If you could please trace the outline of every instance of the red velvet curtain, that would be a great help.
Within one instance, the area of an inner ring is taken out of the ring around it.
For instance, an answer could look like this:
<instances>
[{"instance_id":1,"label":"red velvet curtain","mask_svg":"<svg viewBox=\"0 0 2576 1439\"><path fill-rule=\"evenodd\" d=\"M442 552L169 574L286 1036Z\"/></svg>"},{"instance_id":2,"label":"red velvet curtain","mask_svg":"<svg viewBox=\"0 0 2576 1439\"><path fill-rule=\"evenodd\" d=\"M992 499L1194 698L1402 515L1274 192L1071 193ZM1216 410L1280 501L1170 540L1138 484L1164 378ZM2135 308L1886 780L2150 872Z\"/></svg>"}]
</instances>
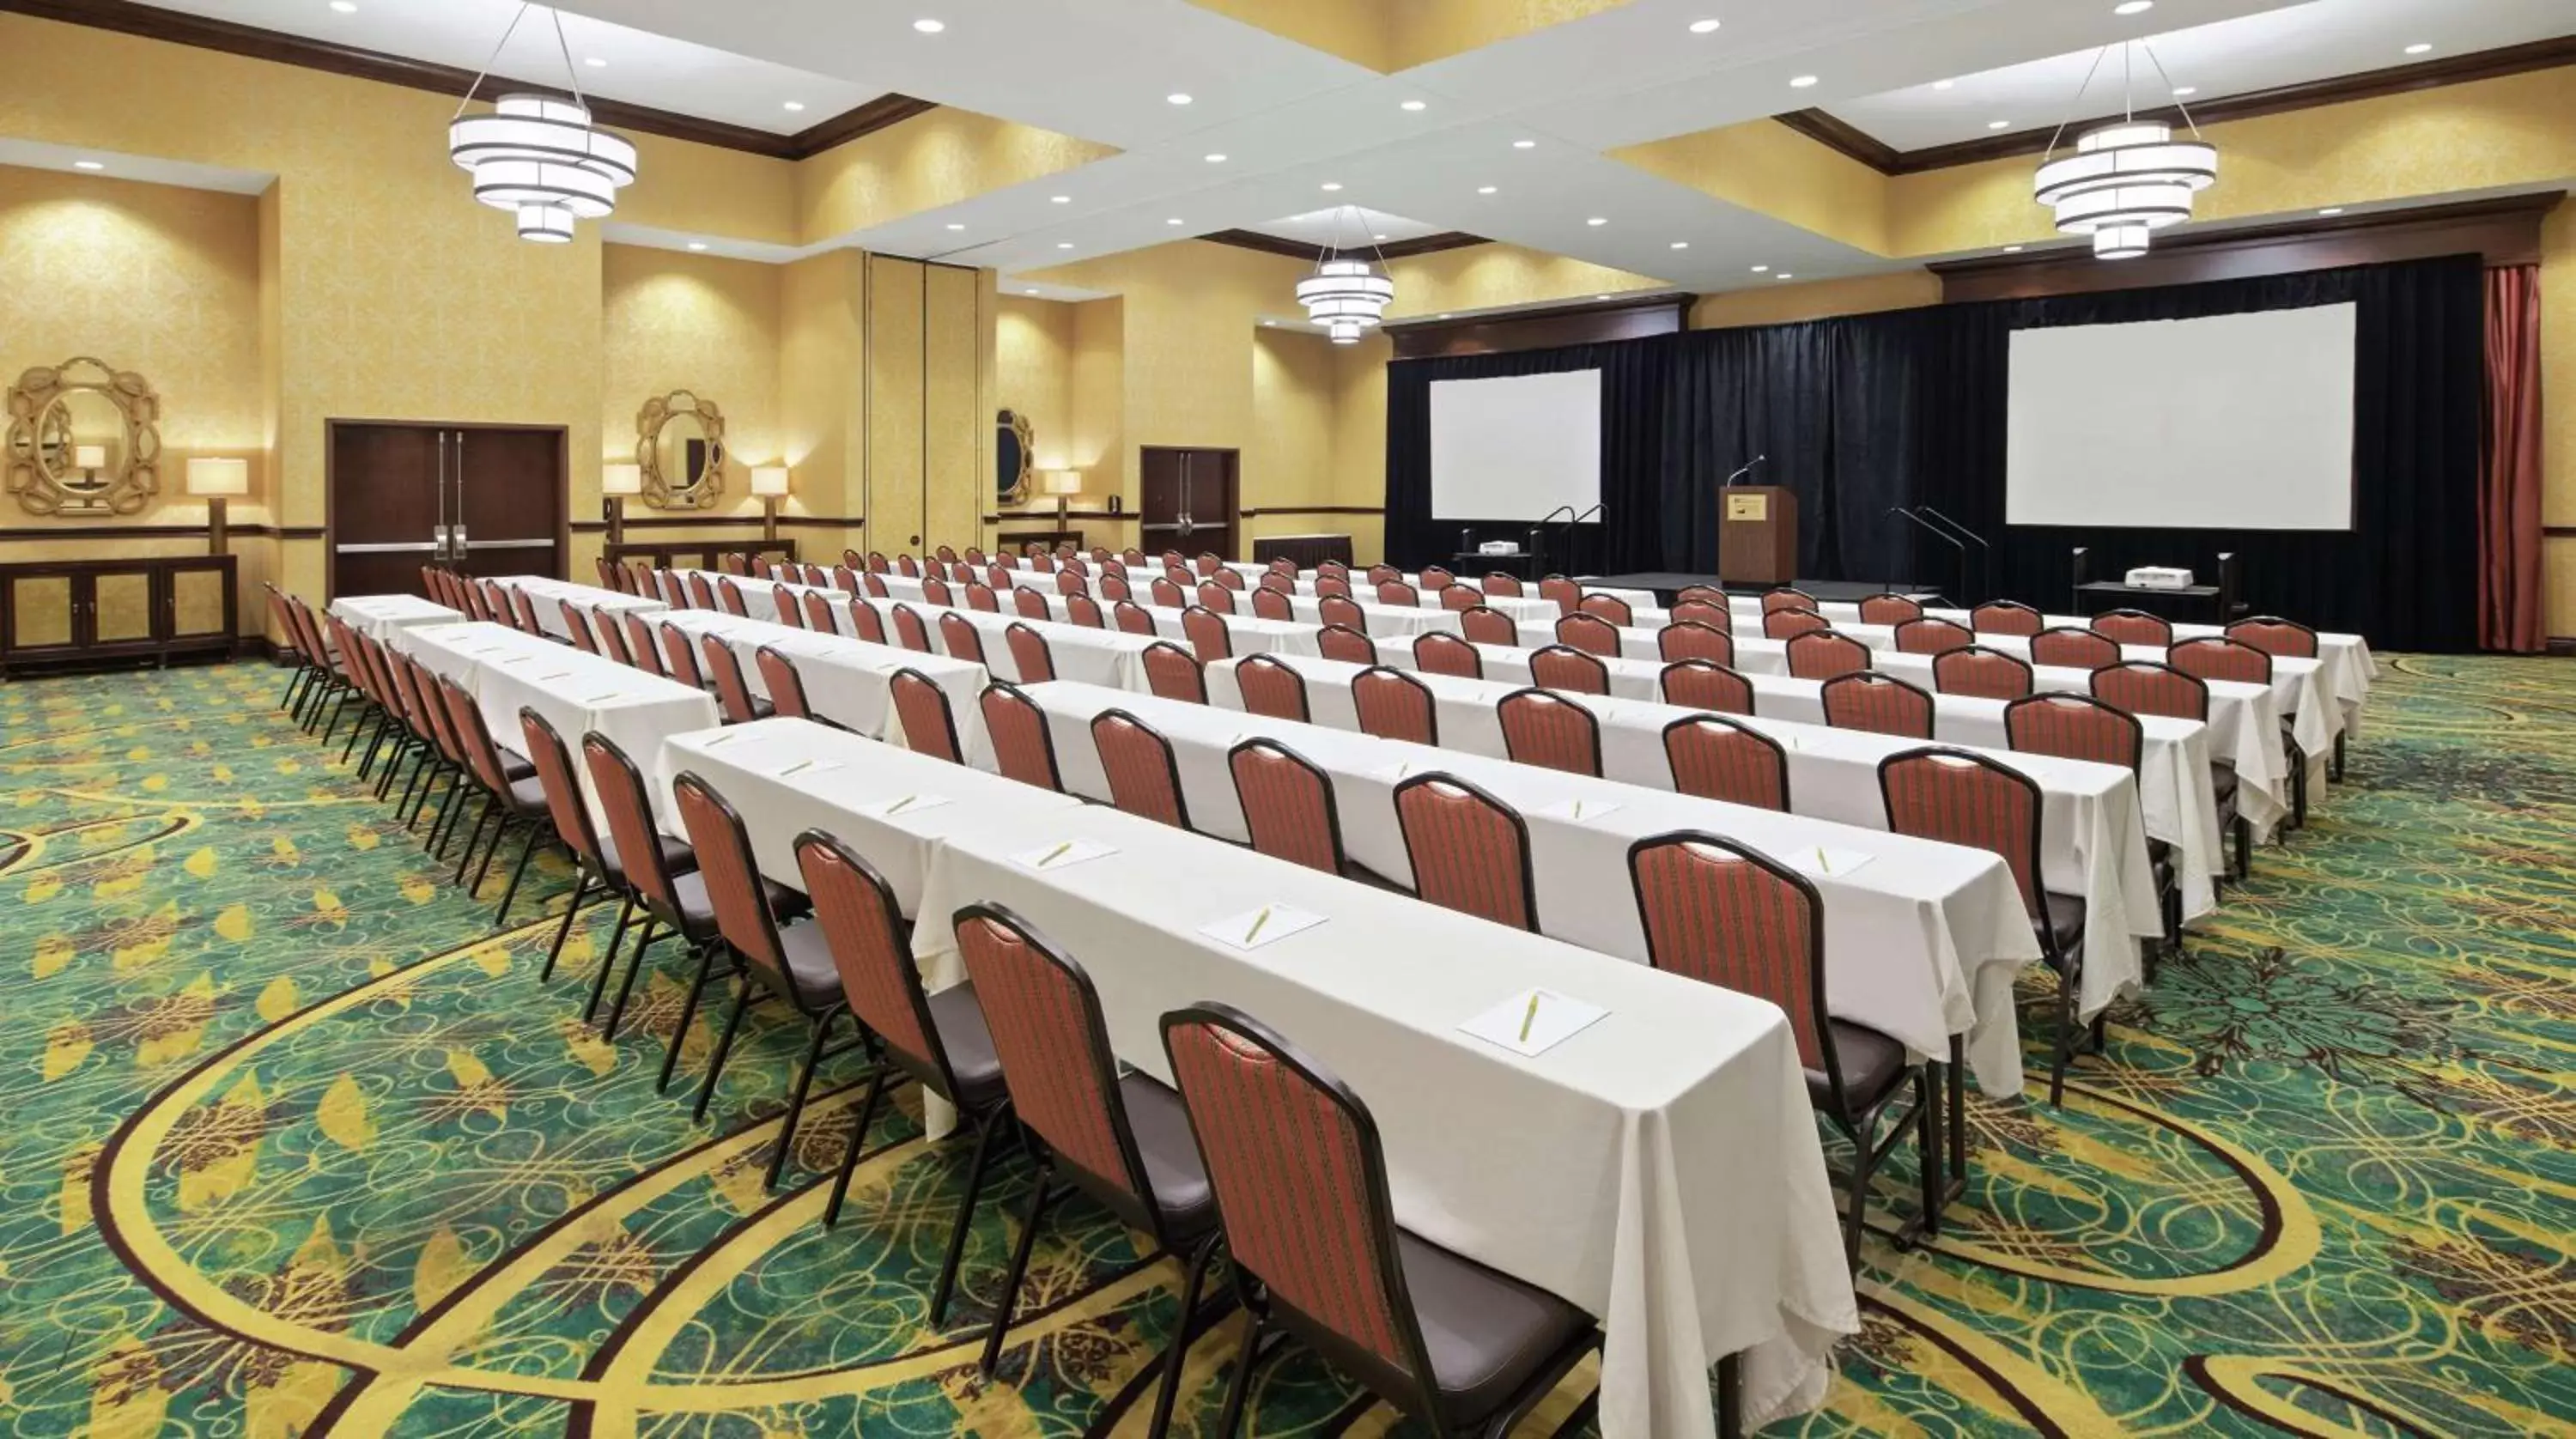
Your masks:
<instances>
[{"instance_id":1,"label":"red velvet curtain","mask_svg":"<svg viewBox=\"0 0 2576 1439\"><path fill-rule=\"evenodd\" d=\"M2540 416L2540 273L2537 265L2491 267L2486 270L2485 337L2486 415L2481 456L2479 642L2484 649L2536 653L2544 648L2542 597L2542 464Z\"/></svg>"}]
</instances>

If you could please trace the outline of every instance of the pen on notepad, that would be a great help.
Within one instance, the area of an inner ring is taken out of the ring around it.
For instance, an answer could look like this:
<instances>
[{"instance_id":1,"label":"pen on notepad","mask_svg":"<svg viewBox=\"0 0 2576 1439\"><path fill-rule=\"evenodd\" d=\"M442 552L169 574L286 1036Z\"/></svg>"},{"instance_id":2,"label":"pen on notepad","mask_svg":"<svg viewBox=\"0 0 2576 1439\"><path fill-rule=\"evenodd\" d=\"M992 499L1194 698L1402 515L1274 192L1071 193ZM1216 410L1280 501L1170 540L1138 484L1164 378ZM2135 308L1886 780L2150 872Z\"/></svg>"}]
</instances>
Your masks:
<instances>
[{"instance_id":1,"label":"pen on notepad","mask_svg":"<svg viewBox=\"0 0 2576 1439\"><path fill-rule=\"evenodd\" d=\"M1271 909L1266 905L1259 913L1247 932L1244 942L1249 946L1258 936L1271 914Z\"/></svg>"},{"instance_id":2,"label":"pen on notepad","mask_svg":"<svg viewBox=\"0 0 2576 1439\"><path fill-rule=\"evenodd\" d=\"M1519 1032L1518 1042L1527 1044L1530 1032L1540 1001L1540 992L1534 990L1531 994Z\"/></svg>"},{"instance_id":3,"label":"pen on notepad","mask_svg":"<svg viewBox=\"0 0 2576 1439\"><path fill-rule=\"evenodd\" d=\"M811 759L798 762L779 772L778 777L785 778L809 767L815 762Z\"/></svg>"},{"instance_id":4,"label":"pen on notepad","mask_svg":"<svg viewBox=\"0 0 2576 1439\"><path fill-rule=\"evenodd\" d=\"M1579 798L1573 801L1571 811L1571 818L1579 820L1581 816L1582 806L1582 802Z\"/></svg>"},{"instance_id":5,"label":"pen on notepad","mask_svg":"<svg viewBox=\"0 0 2576 1439\"><path fill-rule=\"evenodd\" d=\"M1817 862L1820 872L1830 875L1830 866L1825 851L1819 846L1816 851Z\"/></svg>"},{"instance_id":6,"label":"pen on notepad","mask_svg":"<svg viewBox=\"0 0 2576 1439\"><path fill-rule=\"evenodd\" d=\"M1073 841L1068 840L1060 844L1040 859L1036 867L1043 869L1073 846Z\"/></svg>"},{"instance_id":7,"label":"pen on notepad","mask_svg":"<svg viewBox=\"0 0 2576 1439\"><path fill-rule=\"evenodd\" d=\"M890 817L901 812L912 803L919 796L915 795L906 795L887 808L886 814Z\"/></svg>"}]
</instances>

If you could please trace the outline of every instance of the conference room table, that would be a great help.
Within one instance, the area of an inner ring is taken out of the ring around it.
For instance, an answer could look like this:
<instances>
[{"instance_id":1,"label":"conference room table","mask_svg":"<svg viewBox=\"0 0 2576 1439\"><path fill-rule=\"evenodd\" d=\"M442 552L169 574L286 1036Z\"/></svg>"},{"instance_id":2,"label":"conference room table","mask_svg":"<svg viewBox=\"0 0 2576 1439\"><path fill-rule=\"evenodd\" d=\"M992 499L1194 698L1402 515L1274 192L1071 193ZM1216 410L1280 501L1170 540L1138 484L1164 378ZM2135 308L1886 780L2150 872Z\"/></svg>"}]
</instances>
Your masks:
<instances>
[{"instance_id":1,"label":"conference room table","mask_svg":"<svg viewBox=\"0 0 2576 1439\"><path fill-rule=\"evenodd\" d=\"M1519 811L1527 824L1540 930L1567 942L1643 964L1648 956L1627 868L1627 849L1636 839L1683 829L1707 831L1754 846L1805 874L1825 899L1829 1002L1833 1013L1887 1032L1921 1055L1939 1059L1958 1035L1983 1091L2018 1094L2024 1070L2011 989L2014 975L2040 954L2004 861L1985 852L1635 785L1218 707L1057 682L1028 689L1047 717L1060 775L1072 793L1106 801L1111 795L1089 728L1097 714L1119 708L1153 727L1172 743L1190 825L1200 833L1239 843L1250 840L1227 760L1233 746L1255 736L1277 740L1323 770L1332 784L1348 858L1397 884L1411 885L1412 871L1391 796L1400 779L1436 770L1468 779ZM987 746L971 756L980 767L994 764Z\"/></svg>"},{"instance_id":2,"label":"conference room table","mask_svg":"<svg viewBox=\"0 0 2576 1439\"><path fill-rule=\"evenodd\" d=\"M950 915L976 901L1006 904L1079 961L1096 987L1112 1050L1120 1060L1168 1081L1159 1017L1205 998L1231 1003L1275 1026L1355 1090L1379 1128L1395 1218L1428 1240L1572 1301L1603 1324L1599 1420L1604 1436L1706 1436L1714 1426L1709 1368L1725 1355L1741 1354L1746 1424L1816 1407L1830 1377L1830 1345L1859 1328L1827 1171L1786 1018L1762 1001L1449 911L1118 812L926 762L809 723L775 720L667 742L662 772L697 771L743 813L763 873L802 888L788 845L807 826L833 831L882 868L920 867L913 954L933 988L961 979ZM1462 1028L1509 1007L1516 1015L1536 988L1556 1015L1603 1014L1542 1051L1530 1054ZM1278 923L1249 944L1251 919L1267 910Z\"/></svg>"},{"instance_id":3,"label":"conference room table","mask_svg":"<svg viewBox=\"0 0 2576 1439\"><path fill-rule=\"evenodd\" d=\"M2213 878L2227 872L2211 774L2210 727L2202 722L2161 716L2140 716L2142 738L2138 785L2146 834L2174 846L2181 855L2180 882L2185 920L2197 918L2217 905ZM2004 720L2006 700L1933 692L1933 742L1994 751L2012 749ZM1826 726L1821 682L1760 672L1744 675L1753 695L1755 717L1811 726ZM1662 662L1621 658L1605 660L1611 698L1662 702ZM1484 680L1512 688L1532 685L1531 650L1476 645ZM1471 712L1460 723L1491 728L1490 743L1499 744L1499 720ZM1414 668L1411 656L1388 654L1391 667Z\"/></svg>"},{"instance_id":4,"label":"conference room table","mask_svg":"<svg viewBox=\"0 0 2576 1439\"><path fill-rule=\"evenodd\" d=\"M2089 939L2079 1007L2088 1018L2141 979L2140 941L2160 937L2162 930L2137 779L2125 768L2009 750L1985 750L1986 755L2031 778L2042 791L2041 880L2049 889L2085 900ZM1791 806L1796 814L1872 830L1888 827L1876 769L1882 759L1921 743L1876 733L1737 716L1739 720L1777 740L1786 752ZM1556 693L1592 713L1599 723L1602 773L1609 781L1669 792L1675 788L1662 733L1675 720L1708 712L1658 702ZM1434 696L1439 749L1487 759L1508 760L1496 706L1519 686L1505 682L1416 673ZM1305 678L1310 716L1325 727L1358 731L1350 684L1362 667L1331 660L1281 657ZM1240 711L1243 702L1233 672L1240 660L1208 667L1210 704Z\"/></svg>"},{"instance_id":5,"label":"conference room table","mask_svg":"<svg viewBox=\"0 0 2576 1439\"><path fill-rule=\"evenodd\" d=\"M464 613L420 597L407 594L383 594L379 595L342 596L331 601L326 614L379 643L390 643L394 633L404 629L427 625L441 625L465 621Z\"/></svg>"},{"instance_id":6,"label":"conference room table","mask_svg":"<svg viewBox=\"0 0 2576 1439\"><path fill-rule=\"evenodd\" d=\"M586 769L577 759L584 737L595 730L615 742L641 770L649 772L663 741L673 734L719 727L722 719L714 698L696 688L494 622L468 622L401 629L391 642L440 677L451 678L473 695L495 743L523 752L527 744L519 712L530 707L546 719L576 757L576 770L596 823L606 824Z\"/></svg>"},{"instance_id":7,"label":"conference room table","mask_svg":"<svg viewBox=\"0 0 2576 1439\"><path fill-rule=\"evenodd\" d=\"M620 616L631 611L652 615L669 608L662 599L629 594L604 587L534 575L493 576L494 581L507 589L524 593L530 598L538 623L549 635L569 640L570 634L558 602L568 600L592 612Z\"/></svg>"},{"instance_id":8,"label":"conference room table","mask_svg":"<svg viewBox=\"0 0 2576 1439\"><path fill-rule=\"evenodd\" d=\"M1149 689L1143 665L1143 650L1160 640L1119 631L1050 621L1025 620L1013 613L999 613L954 606L945 609L923 602L908 606L922 619L934 652L944 655L951 653L939 622L942 615L960 615L976 630L983 653L983 663L994 677L1020 683L1024 679L1008 646L1006 633L1014 624L1026 624L1046 639L1057 676L1137 690ZM856 602L876 610L892 637L894 607L905 602L856 597ZM835 614L839 623L850 624L845 604Z\"/></svg>"},{"instance_id":9,"label":"conference room table","mask_svg":"<svg viewBox=\"0 0 2576 1439\"><path fill-rule=\"evenodd\" d=\"M891 683L897 673L909 668L934 682L946 695L961 738L980 725L979 698L988 682L987 667L974 661L913 651L716 610L669 611L653 618L697 638L711 633L720 637L736 657L750 692L765 700L772 697L757 661L757 650L770 646L794 663L813 712L851 730L902 748L908 740L891 702Z\"/></svg>"}]
</instances>

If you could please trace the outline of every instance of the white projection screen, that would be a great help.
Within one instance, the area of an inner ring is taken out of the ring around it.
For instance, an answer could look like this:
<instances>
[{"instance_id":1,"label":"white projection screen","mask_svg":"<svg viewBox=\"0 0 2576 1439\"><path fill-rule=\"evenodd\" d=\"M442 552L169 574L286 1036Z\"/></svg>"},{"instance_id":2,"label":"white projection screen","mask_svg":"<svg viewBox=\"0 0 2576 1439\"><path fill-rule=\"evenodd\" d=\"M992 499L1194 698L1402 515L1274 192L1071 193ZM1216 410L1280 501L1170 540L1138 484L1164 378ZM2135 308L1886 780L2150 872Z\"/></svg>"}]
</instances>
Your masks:
<instances>
[{"instance_id":1,"label":"white projection screen","mask_svg":"<svg viewBox=\"0 0 2576 1439\"><path fill-rule=\"evenodd\" d=\"M2180 320L2026 329L2011 334L2007 460L2007 523L2018 525L2275 530L2349 530L2352 526L2355 305L2344 304Z\"/></svg>"},{"instance_id":2,"label":"white projection screen","mask_svg":"<svg viewBox=\"0 0 2576 1439\"><path fill-rule=\"evenodd\" d=\"M1600 498L1601 372L1594 369L1526 376L1433 382L1429 387L1433 518L1473 520L1535 520L1563 505L1588 511Z\"/></svg>"}]
</instances>

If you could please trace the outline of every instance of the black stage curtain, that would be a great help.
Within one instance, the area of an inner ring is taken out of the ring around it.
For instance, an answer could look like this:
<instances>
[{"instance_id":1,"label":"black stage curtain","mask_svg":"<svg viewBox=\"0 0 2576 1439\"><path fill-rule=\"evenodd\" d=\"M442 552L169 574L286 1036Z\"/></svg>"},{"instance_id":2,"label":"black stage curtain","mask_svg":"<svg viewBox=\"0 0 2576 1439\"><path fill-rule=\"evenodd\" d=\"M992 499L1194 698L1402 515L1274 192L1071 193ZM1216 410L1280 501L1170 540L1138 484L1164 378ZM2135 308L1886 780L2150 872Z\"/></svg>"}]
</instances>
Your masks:
<instances>
[{"instance_id":1,"label":"black stage curtain","mask_svg":"<svg viewBox=\"0 0 2576 1439\"><path fill-rule=\"evenodd\" d=\"M2071 548L2089 546L2095 578L2113 578L2135 564L2181 564L2213 579L2219 551L2242 556L2245 597L2257 611L2281 613L2395 648L2460 651L2474 647L2479 426L2483 391L2481 262L2473 256L2205 284L1912 310L1786 325L1717 330L1516 353L1394 362L1389 366L1387 555L1408 568L1449 559L1463 526L1486 538L1521 535L1532 517L1440 518L1431 516L1428 393L1432 381L1601 368L1603 375L1602 527L1598 543L1576 558L1583 569L1715 572L1717 482L1757 454L1769 454L1756 480L1793 489L1801 503L1801 576L1845 580L1903 579L1958 590L1958 553L1888 513L1892 506L1930 504L1987 537L1993 557L1969 586L2055 609L2070 604ZM2352 301L2357 304L2355 528L2347 532L2007 528L2003 522L2009 333L2015 328L2201 316Z\"/></svg>"},{"instance_id":2,"label":"black stage curtain","mask_svg":"<svg viewBox=\"0 0 2576 1439\"><path fill-rule=\"evenodd\" d=\"M1923 430L1921 498L1985 535L1994 544L1991 590L2053 609L2070 601L2071 549L2090 547L2092 577L2115 579L2132 565L2180 565L2211 581L2221 551L2241 556L2244 600L2258 613L2278 613L2324 629L2359 632L2383 648L2450 652L2475 648L2479 434L2483 401L2483 264L2475 255L2192 285L1941 307L1919 360ZM2003 524L2009 333L2019 328L2188 318L2348 302L2356 303L2354 525L2349 532L2010 527ZM1917 549L1918 575L1946 584L1956 557L1927 540Z\"/></svg>"}]
</instances>

